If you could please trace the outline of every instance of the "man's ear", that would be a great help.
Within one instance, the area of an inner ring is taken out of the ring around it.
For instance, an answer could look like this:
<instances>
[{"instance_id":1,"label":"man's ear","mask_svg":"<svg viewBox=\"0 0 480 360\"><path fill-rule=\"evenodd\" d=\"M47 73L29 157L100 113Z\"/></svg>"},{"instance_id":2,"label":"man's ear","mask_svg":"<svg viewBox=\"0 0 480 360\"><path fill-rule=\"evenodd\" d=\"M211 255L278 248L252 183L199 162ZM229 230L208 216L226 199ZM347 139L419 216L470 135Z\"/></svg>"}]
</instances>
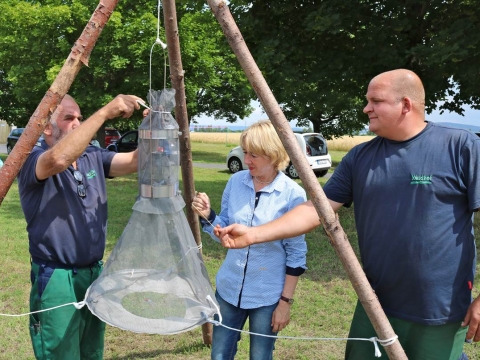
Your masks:
<instances>
[{"instance_id":1,"label":"man's ear","mask_svg":"<svg viewBox=\"0 0 480 360\"><path fill-rule=\"evenodd\" d=\"M412 100L408 97L404 97L402 100L402 113L407 113L413 110L413 104Z\"/></svg>"},{"instance_id":2,"label":"man's ear","mask_svg":"<svg viewBox=\"0 0 480 360\"><path fill-rule=\"evenodd\" d=\"M52 134L52 125L49 120L43 131L44 134L48 136L51 136Z\"/></svg>"}]
</instances>

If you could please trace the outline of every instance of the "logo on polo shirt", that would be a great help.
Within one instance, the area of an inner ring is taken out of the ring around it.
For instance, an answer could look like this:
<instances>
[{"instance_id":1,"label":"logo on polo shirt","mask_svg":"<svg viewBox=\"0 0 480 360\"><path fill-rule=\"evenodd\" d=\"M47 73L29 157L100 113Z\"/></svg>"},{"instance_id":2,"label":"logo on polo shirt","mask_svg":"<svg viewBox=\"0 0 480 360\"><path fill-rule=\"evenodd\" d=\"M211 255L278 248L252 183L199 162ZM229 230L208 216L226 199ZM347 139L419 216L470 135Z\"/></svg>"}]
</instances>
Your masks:
<instances>
[{"instance_id":1,"label":"logo on polo shirt","mask_svg":"<svg viewBox=\"0 0 480 360\"><path fill-rule=\"evenodd\" d=\"M412 175L412 180L410 184L416 184L423 185L432 184L432 180L433 176L431 175Z\"/></svg>"},{"instance_id":2,"label":"logo on polo shirt","mask_svg":"<svg viewBox=\"0 0 480 360\"><path fill-rule=\"evenodd\" d=\"M93 169L89 171L86 175L87 179L92 179L96 177L97 175L95 170Z\"/></svg>"}]
</instances>

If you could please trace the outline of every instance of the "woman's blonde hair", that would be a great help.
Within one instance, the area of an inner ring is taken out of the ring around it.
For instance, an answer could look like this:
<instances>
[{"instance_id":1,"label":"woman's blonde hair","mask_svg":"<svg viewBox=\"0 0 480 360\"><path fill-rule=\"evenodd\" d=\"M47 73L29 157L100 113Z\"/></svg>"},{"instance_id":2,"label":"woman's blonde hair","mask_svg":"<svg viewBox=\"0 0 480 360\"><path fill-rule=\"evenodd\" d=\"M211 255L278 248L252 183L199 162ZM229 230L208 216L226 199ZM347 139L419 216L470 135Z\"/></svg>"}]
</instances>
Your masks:
<instances>
[{"instance_id":1,"label":"woman's blonde hair","mask_svg":"<svg viewBox=\"0 0 480 360\"><path fill-rule=\"evenodd\" d=\"M243 150L256 155L268 157L276 170L284 170L289 163L290 159L270 120L264 120L253 124L241 134L240 140L240 144Z\"/></svg>"}]
</instances>

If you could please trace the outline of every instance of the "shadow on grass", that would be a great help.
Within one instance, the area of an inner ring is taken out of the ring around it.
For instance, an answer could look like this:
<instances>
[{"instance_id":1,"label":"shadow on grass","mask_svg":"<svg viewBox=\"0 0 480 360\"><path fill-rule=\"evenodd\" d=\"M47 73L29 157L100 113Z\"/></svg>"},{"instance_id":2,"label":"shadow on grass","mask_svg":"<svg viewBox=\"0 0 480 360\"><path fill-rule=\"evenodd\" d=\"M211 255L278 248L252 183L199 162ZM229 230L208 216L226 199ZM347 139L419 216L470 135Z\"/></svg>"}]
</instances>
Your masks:
<instances>
[{"instance_id":1,"label":"shadow on grass","mask_svg":"<svg viewBox=\"0 0 480 360\"><path fill-rule=\"evenodd\" d=\"M162 355L164 356L168 355L183 354L191 353L192 355L197 352L201 351L207 346L202 343L196 343L194 344L190 344L170 350L163 350L161 349L149 351L133 351L127 354L120 356L112 355L114 356L105 356L104 359L109 360L122 360L145 359L151 359L153 358L160 359Z\"/></svg>"},{"instance_id":2,"label":"shadow on grass","mask_svg":"<svg viewBox=\"0 0 480 360\"><path fill-rule=\"evenodd\" d=\"M192 155L192 160L195 162L216 163L226 163L226 157L229 151L230 150L226 150L224 154L220 154L216 152L200 151L195 151Z\"/></svg>"}]
</instances>

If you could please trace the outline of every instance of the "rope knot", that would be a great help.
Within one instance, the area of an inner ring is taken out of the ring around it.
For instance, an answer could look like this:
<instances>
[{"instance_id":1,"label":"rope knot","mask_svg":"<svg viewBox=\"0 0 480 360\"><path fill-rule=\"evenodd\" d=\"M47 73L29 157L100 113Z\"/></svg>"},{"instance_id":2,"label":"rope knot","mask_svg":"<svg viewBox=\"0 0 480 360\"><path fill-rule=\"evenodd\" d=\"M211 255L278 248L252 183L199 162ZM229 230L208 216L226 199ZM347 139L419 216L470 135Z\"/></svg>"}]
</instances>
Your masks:
<instances>
[{"instance_id":1,"label":"rope knot","mask_svg":"<svg viewBox=\"0 0 480 360\"><path fill-rule=\"evenodd\" d=\"M374 345L375 349L375 357L381 357L381 355L382 355L380 350L378 344L379 343L384 347L392 345L398 338L397 334L393 337L388 339L383 340L379 339L376 337L372 337L367 340L371 341Z\"/></svg>"},{"instance_id":2,"label":"rope knot","mask_svg":"<svg viewBox=\"0 0 480 360\"><path fill-rule=\"evenodd\" d=\"M82 306L85 306L86 302L84 301L83 301L76 303L72 303L76 309L80 309L84 307Z\"/></svg>"}]
</instances>

